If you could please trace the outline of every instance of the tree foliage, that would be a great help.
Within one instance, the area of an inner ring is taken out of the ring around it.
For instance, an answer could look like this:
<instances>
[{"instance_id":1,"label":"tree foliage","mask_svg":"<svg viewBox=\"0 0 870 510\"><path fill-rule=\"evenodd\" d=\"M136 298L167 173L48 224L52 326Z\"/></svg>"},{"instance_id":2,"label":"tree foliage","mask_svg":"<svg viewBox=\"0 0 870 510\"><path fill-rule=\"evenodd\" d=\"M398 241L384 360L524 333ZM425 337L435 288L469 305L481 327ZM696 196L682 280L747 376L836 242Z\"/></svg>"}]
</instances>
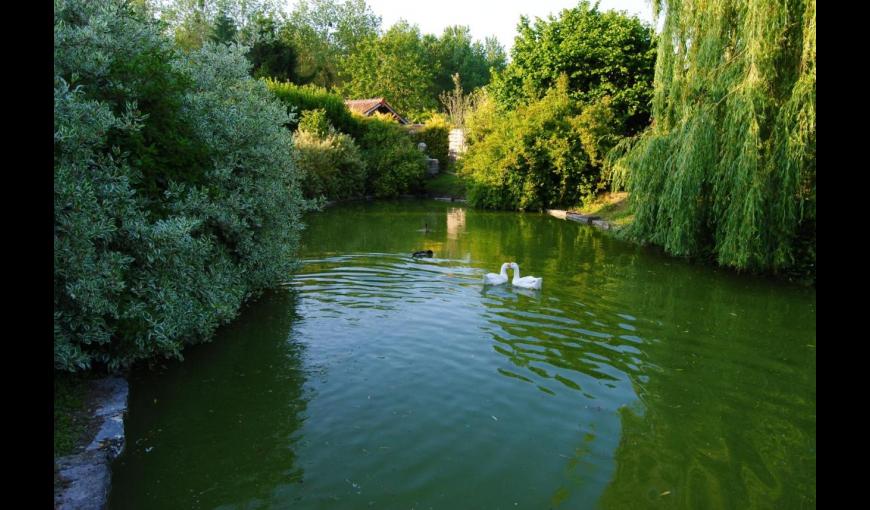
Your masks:
<instances>
[{"instance_id":1,"label":"tree foliage","mask_svg":"<svg viewBox=\"0 0 870 510\"><path fill-rule=\"evenodd\" d=\"M278 0L144 0L149 4L145 11L157 14L179 47L184 50L195 50L217 37L220 42L230 42L231 25L238 31L244 32L251 20L263 15L274 15L280 11ZM220 33L215 32L216 27Z\"/></svg>"},{"instance_id":2,"label":"tree foliage","mask_svg":"<svg viewBox=\"0 0 870 510\"><path fill-rule=\"evenodd\" d=\"M575 8L562 10L558 17L550 16L546 20L538 19L532 24L528 18L521 18L512 53L512 60L503 73L498 73L493 79L492 90L496 99L507 107L516 107L525 101L537 98L555 84L560 75L566 74L572 98L585 103L593 103L608 95L624 135L632 135L648 126L655 61L655 39L653 29L636 18L614 11L599 11L597 7L584 0Z\"/></svg>"},{"instance_id":3,"label":"tree foliage","mask_svg":"<svg viewBox=\"0 0 870 510\"><path fill-rule=\"evenodd\" d=\"M491 70L503 69L505 65L505 53L495 38L488 38L485 44L472 40L469 28L464 26L448 26L439 38L431 34L422 35L418 27L401 20L379 37L364 40L347 59L342 67L343 85L340 89L345 96L359 98L384 97L404 115L420 120L426 117L426 112L435 110L439 105L439 96L454 89L453 75L458 74L467 90L473 90L489 83Z\"/></svg>"},{"instance_id":4,"label":"tree foliage","mask_svg":"<svg viewBox=\"0 0 870 510\"><path fill-rule=\"evenodd\" d=\"M343 77L341 72L345 61L364 41L377 37L380 32L381 20L363 0L346 0L342 3L335 0L300 0L296 4L283 31L283 37L299 50L297 74L302 83L310 83L330 89L341 84Z\"/></svg>"},{"instance_id":5,"label":"tree foliage","mask_svg":"<svg viewBox=\"0 0 870 510\"><path fill-rule=\"evenodd\" d=\"M216 18L210 40L217 44L230 44L235 42L238 31L235 23L228 15L225 11L221 10Z\"/></svg>"},{"instance_id":6,"label":"tree foliage","mask_svg":"<svg viewBox=\"0 0 870 510\"><path fill-rule=\"evenodd\" d=\"M289 42L279 36L279 24L273 16L260 15L256 17L248 27L245 36L246 41L250 46L247 56L252 65L252 76L259 78L269 78L280 81L293 82L300 80L296 73L298 57L297 49Z\"/></svg>"},{"instance_id":7,"label":"tree foliage","mask_svg":"<svg viewBox=\"0 0 870 510\"><path fill-rule=\"evenodd\" d=\"M713 256L720 264L753 270L794 271L815 276L815 152L816 6L814 0L736 2L731 0L707 2L685 1L656 1L656 11L666 10L657 63L652 126L617 162L616 182L627 182L636 216L629 234L641 240L663 245L671 254Z\"/></svg>"},{"instance_id":8,"label":"tree foliage","mask_svg":"<svg viewBox=\"0 0 870 510\"><path fill-rule=\"evenodd\" d=\"M366 39L348 59L343 70L344 80L341 91L345 97L362 98L385 97L404 116L414 118L420 115L423 111L435 108L434 77L437 69L436 65L429 57L418 27L404 22L399 22L392 26L382 37Z\"/></svg>"},{"instance_id":9,"label":"tree foliage","mask_svg":"<svg viewBox=\"0 0 870 510\"><path fill-rule=\"evenodd\" d=\"M487 38L485 44L472 39L469 27L456 25L445 28L441 36L437 39L433 37L430 42L433 61L438 63L438 70L435 76L435 90L438 95L454 88L453 75L459 74L467 90L471 91L490 82L490 70L502 71L506 65L506 56L504 50L495 38Z\"/></svg>"},{"instance_id":10,"label":"tree foliage","mask_svg":"<svg viewBox=\"0 0 870 510\"><path fill-rule=\"evenodd\" d=\"M602 179L602 169L611 170L612 163L607 154L648 124L655 42L652 29L635 18L613 11L602 12L585 0L578 6L534 23L522 17L512 53L513 60L502 72L496 73L485 94L463 98L458 83L453 93L441 97L453 114L465 124L468 149L461 163L462 171L470 181L469 196L471 202L486 207L524 210L576 206L607 187L608 181Z\"/></svg>"},{"instance_id":11,"label":"tree foliage","mask_svg":"<svg viewBox=\"0 0 870 510\"><path fill-rule=\"evenodd\" d=\"M252 64L252 75L300 84L309 84L358 98L384 96L404 113L424 119L439 106L438 95L453 88L452 76L458 73L469 92L490 82L492 70L503 70L507 61L504 49L494 37L488 37L483 42L472 40L468 26L447 26L440 37L430 34L422 35L417 27L401 21L385 32L381 29L381 19L364 0L297 0L287 14L277 0L142 0L141 12L159 16L178 46L186 51L198 49L207 41L225 43L238 42L250 48L247 55Z\"/></svg>"}]
</instances>

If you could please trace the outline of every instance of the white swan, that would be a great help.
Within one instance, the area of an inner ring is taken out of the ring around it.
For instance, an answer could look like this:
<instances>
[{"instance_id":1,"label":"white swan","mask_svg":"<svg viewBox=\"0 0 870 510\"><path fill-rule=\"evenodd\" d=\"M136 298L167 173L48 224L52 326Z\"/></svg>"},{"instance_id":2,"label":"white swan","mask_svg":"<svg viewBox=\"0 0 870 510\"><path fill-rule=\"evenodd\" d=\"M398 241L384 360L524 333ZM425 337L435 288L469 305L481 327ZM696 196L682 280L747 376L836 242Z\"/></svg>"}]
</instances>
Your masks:
<instances>
[{"instance_id":1,"label":"white swan","mask_svg":"<svg viewBox=\"0 0 870 510\"><path fill-rule=\"evenodd\" d=\"M512 285L518 287L532 289L541 289L543 278L530 276L520 278L520 270L518 264L513 262L509 265L514 271L512 282Z\"/></svg>"},{"instance_id":2,"label":"white swan","mask_svg":"<svg viewBox=\"0 0 870 510\"><path fill-rule=\"evenodd\" d=\"M484 276L484 284L495 285L499 285L507 283L508 279L507 268L508 270L509 264L504 262L501 267L500 274L493 273L489 273Z\"/></svg>"}]
</instances>

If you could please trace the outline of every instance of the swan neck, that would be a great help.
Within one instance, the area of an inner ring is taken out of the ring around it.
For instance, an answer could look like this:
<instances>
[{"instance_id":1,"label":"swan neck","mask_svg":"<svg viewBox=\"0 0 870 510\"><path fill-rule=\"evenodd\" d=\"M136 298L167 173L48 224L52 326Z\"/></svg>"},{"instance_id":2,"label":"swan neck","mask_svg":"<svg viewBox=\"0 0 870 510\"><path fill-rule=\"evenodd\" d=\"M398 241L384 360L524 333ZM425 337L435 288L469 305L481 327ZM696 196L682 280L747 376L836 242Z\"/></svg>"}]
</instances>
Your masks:
<instances>
[{"instance_id":1,"label":"swan neck","mask_svg":"<svg viewBox=\"0 0 870 510\"><path fill-rule=\"evenodd\" d=\"M520 270L518 265L517 265L514 271L514 274L513 279L516 280L520 279Z\"/></svg>"}]
</instances>

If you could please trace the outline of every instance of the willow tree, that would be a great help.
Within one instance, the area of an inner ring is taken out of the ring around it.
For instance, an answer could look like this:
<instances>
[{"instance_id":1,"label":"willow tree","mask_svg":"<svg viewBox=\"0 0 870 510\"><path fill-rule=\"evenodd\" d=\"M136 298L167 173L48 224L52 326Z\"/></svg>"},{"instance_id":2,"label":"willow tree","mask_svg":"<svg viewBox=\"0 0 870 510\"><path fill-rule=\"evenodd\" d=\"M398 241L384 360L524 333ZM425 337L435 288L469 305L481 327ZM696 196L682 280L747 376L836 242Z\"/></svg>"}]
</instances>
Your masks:
<instances>
[{"instance_id":1,"label":"willow tree","mask_svg":"<svg viewBox=\"0 0 870 510\"><path fill-rule=\"evenodd\" d=\"M614 182L629 189L636 219L626 234L637 239L661 245L672 254L714 257L720 264L743 269L782 272L799 271L815 278L816 11L815 0L655 0L653 9L657 19L664 11L664 24L659 42L654 85L652 126L619 158L612 157Z\"/></svg>"}]
</instances>

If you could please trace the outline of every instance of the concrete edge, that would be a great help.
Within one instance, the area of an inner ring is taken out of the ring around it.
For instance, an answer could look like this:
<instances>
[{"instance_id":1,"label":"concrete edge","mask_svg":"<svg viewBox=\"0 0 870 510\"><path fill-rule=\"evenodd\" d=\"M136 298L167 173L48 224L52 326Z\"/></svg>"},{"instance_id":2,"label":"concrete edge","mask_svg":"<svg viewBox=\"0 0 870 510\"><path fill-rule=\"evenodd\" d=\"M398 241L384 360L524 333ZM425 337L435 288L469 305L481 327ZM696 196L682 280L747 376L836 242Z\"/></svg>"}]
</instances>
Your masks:
<instances>
[{"instance_id":1,"label":"concrete edge","mask_svg":"<svg viewBox=\"0 0 870 510\"><path fill-rule=\"evenodd\" d=\"M548 215L561 219L580 223L593 226L603 230L615 230L618 228L613 224L600 218L600 216L588 215L584 215L576 212L564 210L549 209L545 211Z\"/></svg>"},{"instance_id":2,"label":"concrete edge","mask_svg":"<svg viewBox=\"0 0 870 510\"><path fill-rule=\"evenodd\" d=\"M124 418L127 410L129 389L127 381L120 377L109 377L92 382L91 390L94 396L93 419L99 423L98 432L82 452L56 459L55 463L57 474L61 482L55 491L55 509L66 510L101 510L106 507L111 484L111 462L123 452L125 442L124 427Z\"/></svg>"}]
</instances>

